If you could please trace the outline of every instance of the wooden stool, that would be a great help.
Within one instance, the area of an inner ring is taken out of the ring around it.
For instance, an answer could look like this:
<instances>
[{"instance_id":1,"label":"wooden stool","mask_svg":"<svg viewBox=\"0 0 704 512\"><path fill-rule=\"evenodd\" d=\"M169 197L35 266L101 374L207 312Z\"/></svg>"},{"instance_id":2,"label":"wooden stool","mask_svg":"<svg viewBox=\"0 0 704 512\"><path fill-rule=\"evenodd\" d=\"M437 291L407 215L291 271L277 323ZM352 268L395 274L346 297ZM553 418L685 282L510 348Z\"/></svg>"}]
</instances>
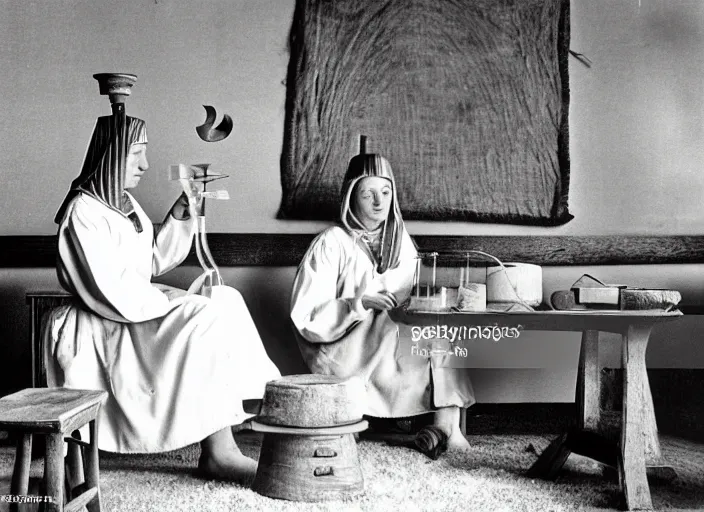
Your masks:
<instances>
[{"instance_id":1,"label":"wooden stool","mask_svg":"<svg viewBox=\"0 0 704 512\"><path fill-rule=\"evenodd\" d=\"M97 414L108 395L105 391L83 390L63 388L28 388L0 399L0 429L20 433L11 484L11 495L27 495L33 434L41 434L46 436L44 476L45 492L51 501L45 503L45 511L77 511L86 506L89 512L100 512L100 506L98 444L97 446L98 427ZM83 447L86 452L85 491L64 506L64 469L63 440L69 441L78 447L69 445L69 453L74 459L78 450ZM89 423L90 443L64 436Z\"/></svg>"}]
</instances>

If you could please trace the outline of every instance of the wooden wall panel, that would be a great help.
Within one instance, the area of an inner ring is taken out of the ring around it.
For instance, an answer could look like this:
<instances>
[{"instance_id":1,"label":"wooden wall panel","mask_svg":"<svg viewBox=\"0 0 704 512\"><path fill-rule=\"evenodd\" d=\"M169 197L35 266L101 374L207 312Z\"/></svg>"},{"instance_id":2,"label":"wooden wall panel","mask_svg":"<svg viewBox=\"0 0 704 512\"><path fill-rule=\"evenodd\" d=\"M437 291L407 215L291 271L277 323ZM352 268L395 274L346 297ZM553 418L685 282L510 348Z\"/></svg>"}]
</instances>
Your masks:
<instances>
[{"instance_id":1,"label":"wooden wall panel","mask_svg":"<svg viewBox=\"0 0 704 512\"><path fill-rule=\"evenodd\" d=\"M464 251L471 249L487 252L504 261L526 261L546 266L704 263L704 236L461 236L419 235L413 237L421 251L455 252L459 260L463 258ZM219 266L296 266L316 234L214 233L210 233L208 239L213 255ZM0 268L15 268L54 267L56 259L56 236L0 236ZM199 265L193 250L185 264Z\"/></svg>"}]
</instances>

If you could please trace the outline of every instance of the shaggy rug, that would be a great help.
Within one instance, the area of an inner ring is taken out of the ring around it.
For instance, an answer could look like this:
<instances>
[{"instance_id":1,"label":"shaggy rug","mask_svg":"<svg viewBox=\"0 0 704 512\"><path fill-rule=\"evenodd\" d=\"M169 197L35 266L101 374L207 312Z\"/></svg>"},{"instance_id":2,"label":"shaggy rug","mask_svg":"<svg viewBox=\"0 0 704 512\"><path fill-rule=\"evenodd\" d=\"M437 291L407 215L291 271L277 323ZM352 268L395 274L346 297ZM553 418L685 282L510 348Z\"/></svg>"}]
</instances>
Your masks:
<instances>
[{"instance_id":1,"label":"shaggy rug","mask_svg":"<svg viewBox=\"0 0 704 512\"><path fill-rule=\"evenodd\" d=\"M104 511L146 511L456 511L529 511L618 510L621 506L617 482L611 477L603 475L602 468L588 459L572 455L557 480L553 482L526 478L525 473L554 435L485 434L467 436L473 448L464 455L444 455L436 462L411 449L389 446L382 442L363 440L358 444L360 461L365 481L365 490L361 495L342 501L319 503L300 503L271 499L236 485L199 479L192 474L199 452L198 445L159 455L119 455L101 452L101 486ZM650 483L655 510L704 510L704 445L676 438L662 437L662 448L665 456L676 468L679 478L671 483ZM13 458L13 447L0 447L0 495L9 492ZM261 435L250 432L237 433L238 442L245 453L256 458L261 444ZM42 461L33 461L31 476L41 477ZM28 505L25 510L35 510Z\"/></svg>"}]
</instances>

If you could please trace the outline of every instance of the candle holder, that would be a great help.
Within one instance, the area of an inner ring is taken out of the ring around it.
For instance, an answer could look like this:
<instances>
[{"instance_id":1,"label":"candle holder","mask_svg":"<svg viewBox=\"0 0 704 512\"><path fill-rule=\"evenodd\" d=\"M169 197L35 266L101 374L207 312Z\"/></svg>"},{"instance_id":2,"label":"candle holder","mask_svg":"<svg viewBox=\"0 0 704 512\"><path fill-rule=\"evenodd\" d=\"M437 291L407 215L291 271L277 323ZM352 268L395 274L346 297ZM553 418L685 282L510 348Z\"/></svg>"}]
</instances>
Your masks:
<instances>
[{"instance_id":1,"label":"candle holder","mask_svg":"<svg viewBox=\"0 0 704 512\"><path fill-rule=\"evenodd\" d=\"M130 96L132 87L136 82L137 76L133 74L123 73L99 73L92 76L97 80L99 85L99 91L100 95L107 95L113 107L113 111L115 114L117 109L124 112L124 104L126 99Z\"/></svg>"},{"instance_id":2,"label":"candle holder","mask_svg":"<svg viewBox=\"0 0 704 512\"><path fill-rule=\"evenodd\" d=\"M209 171L210 163L188 165L180 164L169 166L169 180L179 181L184 192L188 198L190 215L197 220L196 227L197 231L195 241L196 255L204 273L193 282L188 291L189 294L199 293L210 298L214 286L223 285L224 282L208 246L206 225L205 198L224 200L230 199L227 190L206 191L207 183L228 177L228 175ZM202 182L202 190L194 184Z\"/></svg>"},{"instance_id":3,"label":"candle holder","mask_svg":"<svg viewBox=\"0 0 704 512\"><path fill-rule=\"evenodd\" d=\"M455 310L459 311L518 310L532 311L534 307L540 305L542 294L542 274L539 266L525 263L503 263L493 255L477 250L471 250L464 252L434 252L418 253L412 292L408 310L430 312Z\"/></svg>"},{"instance_id":4,"label":"candle holder","mask_svg":"<svg viewBox=\"0 0 704 512\"><path fill-rule=\"evenodd\" d=\"M439 253L435 252L421 253L417 256L413 288L408 309L428 311L450 310L456 304L457 292L457 286L447 269L438 264Z\"/></svg>"}]
</instances>

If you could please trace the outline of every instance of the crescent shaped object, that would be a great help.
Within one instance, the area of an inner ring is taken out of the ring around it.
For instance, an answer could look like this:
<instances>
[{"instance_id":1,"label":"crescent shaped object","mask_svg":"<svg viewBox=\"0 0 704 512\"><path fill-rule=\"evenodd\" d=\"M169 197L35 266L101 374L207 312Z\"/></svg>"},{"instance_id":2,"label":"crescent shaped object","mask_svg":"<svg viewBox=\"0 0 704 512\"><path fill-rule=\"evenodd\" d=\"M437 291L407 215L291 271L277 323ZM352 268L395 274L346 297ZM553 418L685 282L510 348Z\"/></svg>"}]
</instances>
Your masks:
<instances>
[{"instance_id":1,"label":"crescent shaped object","mask_svg":"<svg viewBox=\"0 0 704 512\"><path fill-rule=\"evenodd\" d=\"M207 105L203 105L206 111L206 121L201 125L196 127L196 130L199 136L203 141L210 142L216 142L224 139L232 132L233 124L231 117L225 113L223 119L217 127L214 127L216 116L216 110L211 106Z\"/></svg>"}]
</instances>

